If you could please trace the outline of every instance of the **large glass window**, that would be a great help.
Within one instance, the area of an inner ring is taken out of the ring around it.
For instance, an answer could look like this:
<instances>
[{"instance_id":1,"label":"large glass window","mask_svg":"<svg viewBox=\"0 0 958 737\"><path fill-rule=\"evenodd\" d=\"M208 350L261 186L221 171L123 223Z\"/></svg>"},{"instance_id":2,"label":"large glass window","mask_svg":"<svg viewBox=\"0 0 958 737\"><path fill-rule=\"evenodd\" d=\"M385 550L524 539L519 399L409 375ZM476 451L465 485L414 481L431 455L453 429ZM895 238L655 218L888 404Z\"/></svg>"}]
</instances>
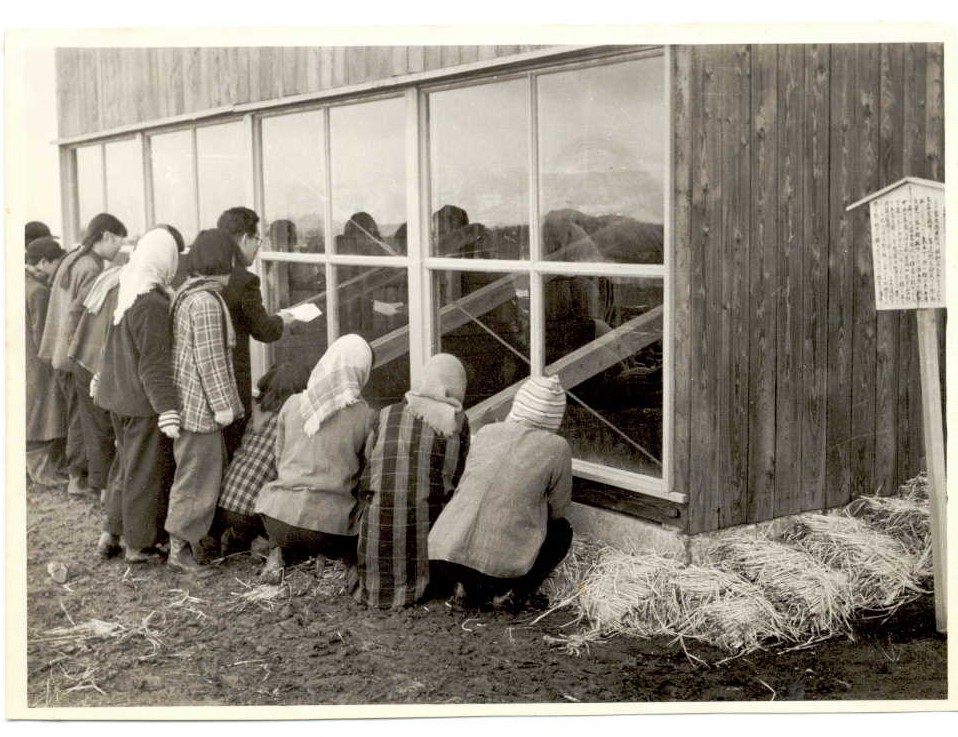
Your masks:
<instances>
[{"instance_id":1,"label":"large glass window","mask_svg":"<svg viewBox=\"0 0 958 737\"><path fill-rule=\"evenodd\" d=\"M662 56L616 64L543 75L538 78L539 176L542 245L545 258L564 261L608 261L620 263L663 263L663 233L667 119Z\"/></svg>"},{"instance_id":2,"label":"large glass window","mask_svg":"<svg viewBox=\"0 0 958 737\"><path fill-rule=\"evenodd\" d=\"M193 150L193 131L185 130L151 136L150 140L153 187L154 222L170 224L180 230L188 246L194 240L198 230Z\"/></svg>"},{"instance_id":3,"label":"large glass window","mask_svg":"<svg viewBox=\"0 0 958 737\"><path fill-rule=\"evenodd\" d=\"M141 235L145 231L144 211L143 160L142 147L138 138L129 140L112 142L105 145L107 206L108 211L120 219L126 226L131 238Z\"/></svg>"},{"instance_id":4,"label":"large glass window","mask_svg":"<svg viewBox=\"0 0 958 737\"><path fill-rule=\"evenodd\" d=\"M253 200L250 173L250 147L244 124L238 121L219 125L197 128L197 150L198 164L200 229L214 228L219 215L226 209L236 206L253 207Z\"/></svg>"},{"instance_id":5,"label":"large glass window","mask_svg":"<svg viewBox=\"0 0 958 737\"><path fill-rule=\"evenodd\" d=\"M432 220L431 237L433 255L451 257L518 259L529 257L529 82L524 78L505 82L439 91L429 96L430 187Z\"/></svg>"},{"instance_id":6,"label":"large glass window","mask_svg":"<svg viewBox=\"0 0 958 737\"><path fill-rule=\"evenodd\" d=\"M391 256L406 254L406 221L405 102L403 97L333 108L330 112L330 135L333 227L337 253L360 255Z\"/></svg>"},{"instance_id":7,"label":"large glass window","mask_svg":"<svg viewBox=\"0 0 958 737\"><path fill-rule=\"evenodd\" d=\"M262 135L264 198L263 214L272 249L277 251L320 253L324 251L324 214L326 206L326 191L323 167L323 111L314 111L266 118L262 122Z\"/></svg>"},{"instance_id":8,"label":"large glass window","mask_svg":"<svg viewBox=\"0 0 958 737\"><path fill-rule=\"evenodd\" d=\"M80 234L81 239L85 228L93 216L106 210L106 204L104 200L104 191L102 146L98 144L77 148L76 154L78 202Z\"/></svg>"}]
</instances>

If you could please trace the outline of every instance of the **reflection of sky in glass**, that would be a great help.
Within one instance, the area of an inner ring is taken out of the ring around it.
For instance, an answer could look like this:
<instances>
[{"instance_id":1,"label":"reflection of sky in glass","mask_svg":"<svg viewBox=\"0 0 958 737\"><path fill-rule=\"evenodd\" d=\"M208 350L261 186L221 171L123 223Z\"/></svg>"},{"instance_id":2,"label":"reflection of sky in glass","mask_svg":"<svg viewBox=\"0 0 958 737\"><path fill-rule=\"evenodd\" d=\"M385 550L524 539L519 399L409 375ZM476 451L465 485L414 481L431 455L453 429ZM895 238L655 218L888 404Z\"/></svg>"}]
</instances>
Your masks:
<instances>
[{"instance_id":1,"label":"reflection of sky in glass","mask_svg":"<svg viewBox=\"0 0 958 737\"><path fill-rule=\"evenodd\" d=\"M321 251L325 190L325 179L321 168L323 143L322 112L316 111L268 118L262 121L264 193L264 218L269 223L282 219L290 220L296 225L300 246L308 242L312 246L309 250Z\"/></svg>"},{"instance_id":2,"label":"reflection of sky in glass","mask_svg":"<svg viewBox=\"0 0 958 737\"><path fill-rule=\"evenodd\" d=\"M197 128L197 146L200 200L200 228L204 229L214 227L219 216L226 209L236 206L253 207L252 195L250 153L244 123L237 122Z\"/></svg>"},{"instance_id":3,"label":"reflection of sky in glass","mask_svg":"<svg viewBox=\"0 0 958 737\"><path fill-rule=\"evenodd\" d=\"M538 83L541 209L543 215L552 209L573 208L593 215L618 214L648 222L663 223L666 112L662 56L629 62L540 76Z\"/></svg>"},{"instance_id":4,"label":"reflection of sky in glass","mask_svg":"<svg viewBox=\"0 0 958 737\"><path fill-rule=\"evenodd\" d=\"M438 92L430 95L430 134L432 213L445 205L454 205L468 212L470 222L480 222L487 226L524 224L528 219L528 141L529 123L528 80L521 79L506 82Z\"/></svg>"},{"instance_id":5,"label":"reflection of sky in glass","mask_svg":"<svg viewBox=\"0 0 958 737\"><path fill-rule=\"evenodd\" d=\"M103 180L101 150L99 145L78 148L76 152L79 214L81 234L92 217L106 209L103 200Z\"/></svg>"},{"instance_id":6,"label":"reflection of sky in glass","mask_svg":"<svg viewBox=\"0 0 958 737\"><path fill-rule=\"evenodd\" d=\"M372 102L338 107L330 110L333 225L335 234L343 233L345 222L356 212L366 212L374 219L382 236L390 236L400 224L406 222L405 171L405 105L403 97Z\"/></svg>"},{"instance_id":7,"label":"reflection of sky in glass","mask_svg":"<svg viewBox=\"0 0 958 737\"><path fill-rule=\"evenodd\" d=\"M131 139L106 144L107 188L107 203L108 211L120 219L126 226L131 237L142 234L144 230L144 215L142 149L139 140Z\"/></svg>"},{"instance_id":8,"label":"reflection of sky in glass","mask_svg":"<svg viewBox=\"0 0 958 737\"><path fill-rule=\"evenodd\" d=\"M155 222L169 224L179 229L188 245L193 241L197 232L193 182L192 135L188 130L173 133L161 134L151 137L154 214Z\"/></svg>"}]
</instances>

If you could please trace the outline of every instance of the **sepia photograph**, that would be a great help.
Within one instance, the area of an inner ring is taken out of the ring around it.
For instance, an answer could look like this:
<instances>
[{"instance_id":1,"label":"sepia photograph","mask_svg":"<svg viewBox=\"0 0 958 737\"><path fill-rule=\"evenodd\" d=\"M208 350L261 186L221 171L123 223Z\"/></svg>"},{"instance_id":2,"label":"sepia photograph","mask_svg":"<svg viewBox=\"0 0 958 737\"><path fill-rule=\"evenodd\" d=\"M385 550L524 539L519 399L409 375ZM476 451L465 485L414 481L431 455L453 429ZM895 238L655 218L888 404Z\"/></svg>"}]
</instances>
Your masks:
<instances>
[{"instance_id":1,"label":"sepia photograph","mask_svg":"<svg viewBox=\"0 0 958 737\"><path fill-rule=\"evenodd\" d=\"M7 650L8 719L220 718L218 707L385 707L373 715L530 714L737 709L873 711L948 709L946 446L946 94L954 94L954 26L874 26L802 34L648 29L474 34L484 44L446 43L440 34L371 31L337 44L335 31L6 30L7 191L20 190L7 219L7 555ZM47 200L30 199L31 151L46 158Z\"/></svg>"}]
</instances>

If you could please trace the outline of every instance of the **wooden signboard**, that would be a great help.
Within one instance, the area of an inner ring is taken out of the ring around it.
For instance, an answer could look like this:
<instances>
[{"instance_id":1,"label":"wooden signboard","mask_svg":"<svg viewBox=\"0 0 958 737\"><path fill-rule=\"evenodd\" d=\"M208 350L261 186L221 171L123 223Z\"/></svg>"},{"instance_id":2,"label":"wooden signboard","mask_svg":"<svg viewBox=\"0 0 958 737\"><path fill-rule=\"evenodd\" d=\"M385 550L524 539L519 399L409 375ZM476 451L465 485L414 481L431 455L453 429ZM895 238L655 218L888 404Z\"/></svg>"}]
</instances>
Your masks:
<instances>
[{"instance_id":1,"label":"wooden signboard","mask_svg":"<svg viewBox=\"0 0 958 737\"><path fill-rule=\"evenodd\" d=\"M918 332L924 438L928 470L935 594L936 624L940 633L947 630L946 591L946 471L938 356L938 326L934 310L945 306L945 230L944 185L939 182L907 177L845 208L850 211L867 202L870 207L872 244L877 310L915 309Z\"/></svg>"}]
</instances>

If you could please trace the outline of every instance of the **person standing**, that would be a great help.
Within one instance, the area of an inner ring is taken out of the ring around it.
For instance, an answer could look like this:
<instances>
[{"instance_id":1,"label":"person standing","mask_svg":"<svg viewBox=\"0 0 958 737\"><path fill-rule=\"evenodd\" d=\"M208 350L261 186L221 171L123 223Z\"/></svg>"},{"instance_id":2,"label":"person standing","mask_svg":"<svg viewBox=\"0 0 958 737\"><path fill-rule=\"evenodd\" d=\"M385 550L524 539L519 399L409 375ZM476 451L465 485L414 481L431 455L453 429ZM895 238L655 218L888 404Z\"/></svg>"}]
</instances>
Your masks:
<instances>
[{"instance_id":1,"label":"person standing","mask_svg":"<svg viewBox=\"0 0 958 737\"><path fill-rule=\"evenodd\" d=\"M49 281L66 253L53 238L40 236L30 243L26 250L25 319L26 385L26 463L28 478L38 486L59 487L68 482L64 465L64 451L66 432L65 402L55 380L51 366L39 358L38 351L44 327L50 294Z\"/></svg>"},{"instance_id":2,"label":"person standing","mask_svg":"<svg viewBox=\"0 0 958 737\"><path fill-rule=\"evenodd\" d=\"M126 239L128 229L115 217L107 213L100 213L90 220L81 244L65 256L54 277L43 334L38 354L41 359L49 361L53 367L57 382L65 399L67 414L67 431L66 454L70 477L68 493L75 495L89 493L90 487L88 482L89 466L84 440L77 385L68 353L88 293L97 277L116 256ZM94 487L93 492L98 496L101 490Z\"/></svg>"},{"instance_id":3,"label":"person standing","mask_svg":"<svg viewBox=\"0 0 958 737\"><path fill-rule=\"evenodd\" d=\"M237 342L229 311L221 295L230 278L236 248L231 238L222 230L212 229L200 232L193 244L190 255L192 276L176 291L172 307L173 331L173 369L183 423L174 442L176 468L165 525L170 537L169 566L180 572L194 573L202 569L195 557L201 552L200 541L208 535L213 521L226 461L222 429L241 416L244 410L238 394L231 355Z\"/></svg>"},{"instance_id":4,"label":"person standing","mask_svg":"<svg viewBox=\"0 0 958 737\"><path fill-rule=\"evenodd\" d=\"M233 207L223 212L217 222L217 228L229 235L235 245L238 256L222 296L228 308L236 338L236 346L233 356L233 363L239 395L245 412L227 427L224 433L227 457L231 459L242 440L248 418L252 416L252 375L250 353L250 338L265 343L275 342L282 337L285 325L293 321L284 311L272 316L265 310L259 277L249 271L263 242L259 234L259 215L247 207Z\"/></svg>"},{"instance_id":5,"label":"person standing","mask_svg":"<svg viewBox=\"0 0 958 737\"><path fill-rule=\"evenodd\" d=\"M110 291L113 306L95 388L96 409L109 412L117 445L118 482L106 499L106 516L97 548L99 556L106 558L118 553L121 535L126 546L125 560L130 563L141 563L151 559L160 534L173 470L171 439L177 437L180 424L177 394L173 379L169 284L176 270L178 252L176 240L168 230L159 226L144 234L119 275L118 285Z\"/></svg>"}]
</instances>

